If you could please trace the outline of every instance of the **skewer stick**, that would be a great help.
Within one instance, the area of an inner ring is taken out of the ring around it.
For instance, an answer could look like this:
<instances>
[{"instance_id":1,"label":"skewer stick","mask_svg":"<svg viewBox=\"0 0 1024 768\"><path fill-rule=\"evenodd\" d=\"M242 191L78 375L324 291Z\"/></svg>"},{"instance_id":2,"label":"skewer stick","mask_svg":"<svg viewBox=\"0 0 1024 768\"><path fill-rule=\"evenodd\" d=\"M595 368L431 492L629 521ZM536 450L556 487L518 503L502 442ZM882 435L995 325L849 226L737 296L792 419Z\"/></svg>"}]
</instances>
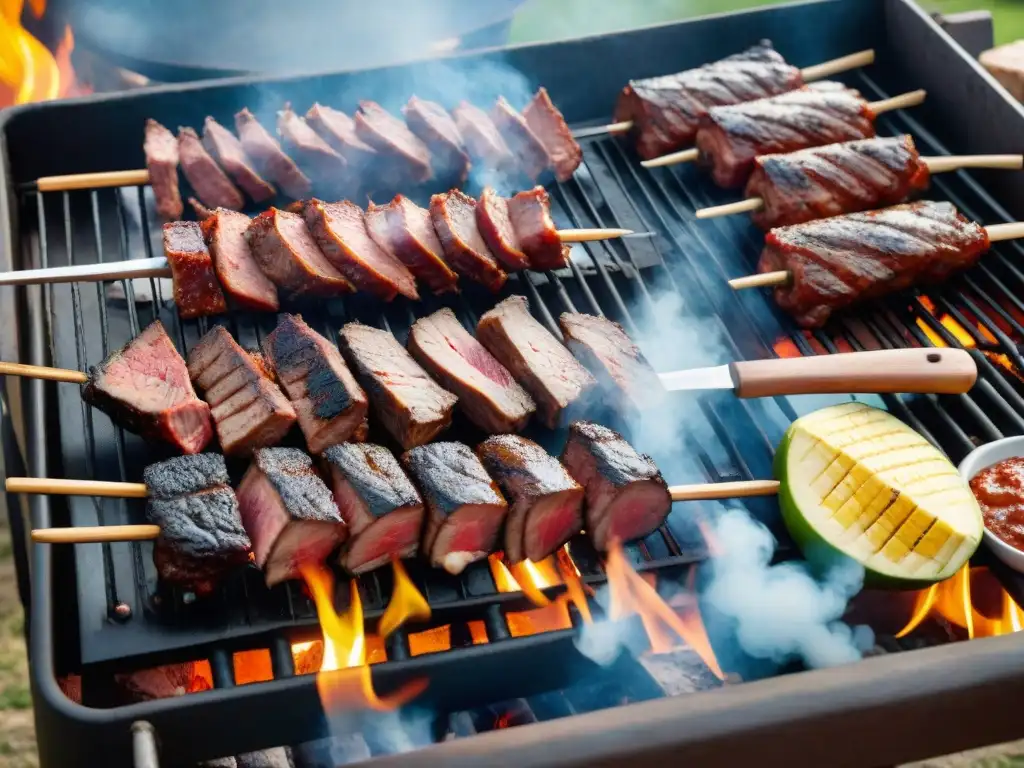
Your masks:
<instances>
[{"instance_id":1,"label":"skewer stick","mask_svg":"<svg viewBox=\"0 0 1024 768\"><path fill-rule=\"evenodd\" d=\"M158 538L161 529L156 525L141 524L134 525L90 526L59 528L36 529L31 532L31 537L34 542L59 544L68 543L93 543L152 540Z\"/></svg>"},{"instance_id":2,"label":"skewer stick","mask_svg":"<svg viewBox=\"0 0 1024 768\"><path fill-rule=\"evenodd\" d=\"M581 229L572 229L558 230L557 234L559 238L563 243L586 242L619 238L628 235L633 234L633 230L617 228L585 228Z\"/></svg>"},{"instance_id":3,"label":"skewer stick","mask_svg":"<svg viewBox=\"0 0 1024 768\"><path fill-rule=\"evenodd\" d=\"M15 363L0 362L0 375L9 375L63 382L82 384L88 382L88 376L84 373L78 371Z\"/></svg>"},{"instance_id":4,"label":"skewer stick","mask_svg":"<svg viewBox=\"0 0 1024 768\"><path fill-rule=\"evenodd\" d=\"M763 199L758 197L752 197L740 201L696 210L695 215L697 219L707 219L720 217L747 212L752 212L760 209L763 205Z\"/></svg>"},{"instance_id":5,"label":"skewer stick","mask_svg":"<svg viewBox=\"0 0 1024 768\"><path fill-rule=\"evenodd\" d=\"M72 190L146 185L150 183L150 176L147 169L130 170L64 175L42 177L36 180L36 189L41 192L60 191L72 191Z\"/></svg>"},{"instance_id":6,"label":"skewer stick","mask_svg":"<svg viewBox=\"0 0 1024 768\"><path fill-rule=\"evenodd\" d=\"M673 486L669 488L672 501L704 500L777 495L781 483L775 480L754 480L748 481L711 483Z\"/></svg>"},{"instance_id":7,"label":"skewer stick","mask_svg":"<svg viewBox=\"0 0 1024 768\"><path fill-rule=\"evenodd\" d=\"M988 226L985 229L990 241L995 242L1021 238L1024 238L1024 222L1013 222Z\"/></svg>"},{"instance_id":8,"label":"skewer stick","mask_svg":"<svg viewBox=\"0 0 1024 768\"><path fill-rule=\"evenodd\" d=\"M5 483L6 492L14 493L112 497L119 498L145 498L148 493L145 483L134 483L87 480L24 477L8 477Z\"/></svg>"}]
</instances>

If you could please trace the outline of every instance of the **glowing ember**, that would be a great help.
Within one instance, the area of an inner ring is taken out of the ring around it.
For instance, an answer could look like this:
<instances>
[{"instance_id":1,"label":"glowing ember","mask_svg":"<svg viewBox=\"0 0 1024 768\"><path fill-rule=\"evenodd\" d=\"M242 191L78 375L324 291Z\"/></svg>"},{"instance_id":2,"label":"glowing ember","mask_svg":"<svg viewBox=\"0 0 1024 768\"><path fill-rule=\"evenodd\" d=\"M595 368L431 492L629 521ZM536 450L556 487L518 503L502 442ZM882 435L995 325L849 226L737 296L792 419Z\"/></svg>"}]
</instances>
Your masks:
<instances>
[{"instance_id":1,"label":"glowing ember","mask_svg":"<svg viewBox=\"0 0 1024 768\"><path fill-rule=\"evenodd\" d=\"M975 337L965 327L949 314L937 315L934 301L923 295L920 300L921 304L930 315L937 318L940 323L952 337L966 349L972 349L976 347ZM986 350L981 350L987 359L1008 371L1020 380L1024 382L1024 377L1007 355ZM934 346L941 347L948 346L943 337L937 332L922 318L917 318L916 323ZM995 344L999 341L990 330L982 324L972 319L973 324L982 338L989 344Z\"/></svg>"},{"instance_id":2,"label":"glowing ember","mask_svg":"<svg viewBox=\"0 0 1024 768\"><path fill-rule=\"evenodd\" d=\"M394 585L391 599L378 625L378 634L383 638L387 637L410 619L424 621L428 620L431 615L431 610L425 598L418 590L409 577L400 560L394 559L392 563L394 574Z\"/></svg>"},{"instance_id":3,"label":"glowing ember","mask_svg":"<svg viewBox=\"0 0 1024 768\"><path fill-rule=\"evenodd\" d=\"M800 350L792 340L788 338L781 338L773 346L776 355L781 358L793 358L802 356Z\"/></svg>"},{"instance_id":4,"label":"glowing ember","mask_svg":"<svg viewBox=\"0 0 1024 768\"><path fill-rule=\"evenodd\" d=\"M70 27L66 27L55 55L22 26L24 0L0 0L0 106L47 100L89 92L77 84L71 62L74 40ZM40 19L46 11L46 0L33 0L29 3L31 14Z\"/></svg>"},{"instance_id":5,"label":"glowing ember","mask_svg":"<svg viewBox=\"0 0 1024 768\"><path fill-rule=\"evenodd\" d=\"M467 623L467 626L474 645L485 644L489 642L484 621L475 620Z\"/></svg>"},{"instance_id":6,"label":"glowing ember","mask_svg":"<svg viewBox=\"0 0 1024 768\"><path fill-rule=\"evenodd\" d=\"M587 588L582 583L579 572L565 544L556 554L536 563L526 560L507 568L503 562L501 553L492 554L488 560L499 592L514 592L521 591L539 608L530 611L510 613L506 616L511 634L515 637L572 628L572 621L568 608L569 603L574 604L585 622L590 623L592 619L586 597ZM541 590L564 583L567 590L552 601L545 596Z\"/></svg>"},{"instance_id":7,"label":"glowing ember","mask_svg":"<svg viewBox=\"0 0 1024 768\"><path fill-rule=\"evenodd\" d=\"M1024 611L1001 586L987 568L965 566L952 577L917 594L912 615L908 623L895 637L900 638L910 634L930 616L936 615L951 624L965 630L968 638L997 636L1019 631L1024 623ZM998 616L990 616L979 610L978 604L984 601L994 603Z\"/></svg>"},{"instance_id":8,"label":"glowing ember","mask_svg":"<svg viewBox=\"0 0 1024 768\"><path fill-rule=\"evenodd\" d=\"M410 655L416 656L448 650L451 648L451 625L445 625L409 635Z\"/></svg>"}]
</instances>

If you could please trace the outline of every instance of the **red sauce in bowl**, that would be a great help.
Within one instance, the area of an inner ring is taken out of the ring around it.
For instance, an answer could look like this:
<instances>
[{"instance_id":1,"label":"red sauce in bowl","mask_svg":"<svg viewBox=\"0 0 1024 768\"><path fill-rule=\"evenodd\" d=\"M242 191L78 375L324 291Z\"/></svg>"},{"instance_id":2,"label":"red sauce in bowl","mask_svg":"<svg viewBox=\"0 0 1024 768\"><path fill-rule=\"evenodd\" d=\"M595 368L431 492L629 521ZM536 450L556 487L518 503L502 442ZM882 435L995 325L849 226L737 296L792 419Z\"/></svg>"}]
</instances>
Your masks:
<instances>
[{"instance_id":1,"label":"red sauce in bowl","mask_svg":"<svg viewBox=\"0 0 1024 768\"><path fill-rule=\"evenodd\" d=\"M986 527L1001 540L1019 550L1024 551L1024 457L1013 457L980 471L970 482L970 486L980 505Z\"/></svg>"}]
</instances>

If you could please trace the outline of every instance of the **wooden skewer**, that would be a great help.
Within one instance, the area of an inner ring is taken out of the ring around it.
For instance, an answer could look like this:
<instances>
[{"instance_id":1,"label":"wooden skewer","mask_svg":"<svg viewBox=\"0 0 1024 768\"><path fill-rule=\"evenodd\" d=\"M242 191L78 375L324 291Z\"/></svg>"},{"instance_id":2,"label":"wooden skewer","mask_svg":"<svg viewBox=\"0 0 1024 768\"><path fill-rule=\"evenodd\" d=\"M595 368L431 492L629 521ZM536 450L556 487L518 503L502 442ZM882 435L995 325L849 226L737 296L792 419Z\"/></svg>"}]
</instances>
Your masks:
<instances>
[{"instance_id":1,"label":"wooden skewer","mask_svg":"<svg viewBox=\"0 0 1024 768\"><path fill-rule=\"evenodd\" d=\"M744 481L671 486L669 491L673 501L703 500L766 496L778 494L780 484L777 480L754 480Z\"/></svg>"},{"instance_id":2,"label":"wooden skewer","mask_svg":"<svg viewBox=\"0 0 1024 768\"><path fill-rule=\"evenodd\" d=\"M59 544L68 543L95 543L152 540L158 538L160 531L159 526L153 525L141 524L137 525L90 526L60 528L36 529L31 532L31 537L34 542Z\"/></svg>"},{"instance_id":3,"label":"wooden skewer","mask_svg":"<svg viewBox=\"0 0 1024 768\"><path fill-rule=\"evenodd\" d=\"M0 375L10 375L63 382L82 384L88 382L88 376L84 373L78 371L15 363L0 362Z\"/></svg>"},{"instance_id":4,"label":"wooden skewer","mask_svg":"<svg viewBox=\"0 0 1024 768\"><path fill-rule=\"evenodd\" d=\"M147 169L62 175L43 177L36 180L36 189L41 192L66 191L85 189L146 185L150 183L150 176Z\"/></svg>"},{"instance_id":5,"label":"wooden skewer","mask_svg":"<svg viewBox=\"0 0 1024 768\"><path fill-rule=\"evenodd\" d=\"M106 481L24 477L8 477L5 482L5 487L8 492L13 493L111 497L122 498L144 498L149 494L146 485L142 483L110 482Z\"/></svg>"}]
</instances>

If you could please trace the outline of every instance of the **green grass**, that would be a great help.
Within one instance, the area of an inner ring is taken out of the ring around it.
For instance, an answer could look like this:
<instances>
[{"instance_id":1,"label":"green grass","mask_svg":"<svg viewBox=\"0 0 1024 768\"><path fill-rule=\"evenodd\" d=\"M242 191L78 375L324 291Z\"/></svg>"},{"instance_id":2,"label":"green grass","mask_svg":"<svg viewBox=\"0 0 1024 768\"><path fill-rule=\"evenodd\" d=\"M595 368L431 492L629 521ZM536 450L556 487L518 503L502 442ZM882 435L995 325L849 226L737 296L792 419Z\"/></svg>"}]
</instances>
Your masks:
<instances>
[{"instance_id":1,"label":"green grass","mask_svg":"<svg viewBox=\"0 0 1024 768\"><path fill-rule=\"evenodd\" d=\"M0 689L0 711L5 710L23 710L31 708L32 704L31 692L26 685L13 684Z\"/></svg>"}]
</instances>

